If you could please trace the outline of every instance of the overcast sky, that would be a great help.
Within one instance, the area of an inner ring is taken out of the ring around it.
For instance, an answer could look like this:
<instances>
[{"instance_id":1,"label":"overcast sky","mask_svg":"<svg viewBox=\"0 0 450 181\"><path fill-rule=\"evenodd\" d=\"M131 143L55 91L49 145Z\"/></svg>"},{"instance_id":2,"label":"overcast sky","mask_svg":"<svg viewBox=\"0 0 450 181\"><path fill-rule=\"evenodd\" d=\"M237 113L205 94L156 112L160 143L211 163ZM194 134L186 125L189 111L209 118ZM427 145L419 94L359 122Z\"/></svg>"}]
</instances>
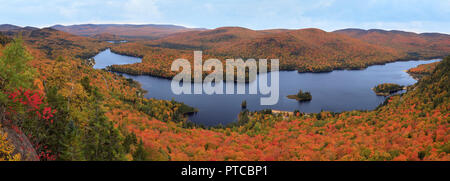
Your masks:
<instances>
[{"instance_id":1,"label":"overcast sky","mask_svg":"<svg viewBox=\"0 0 450 181\"><path fill-rule=\"evenodd\" d=\"M13 24L23 26L30 26L43 27L58 24L114 23L153 24L173 24L191 27L210 28L215 28L223 26L240 26L255 29L264 29L283 28L294 29L315 27L328 31L346 28L358 28L367 29L376 28L389 30L393 29L417 32L433 32L450 33L450 0L44 0L0 0L0 24Z\"/></svg>"}]
</instances>

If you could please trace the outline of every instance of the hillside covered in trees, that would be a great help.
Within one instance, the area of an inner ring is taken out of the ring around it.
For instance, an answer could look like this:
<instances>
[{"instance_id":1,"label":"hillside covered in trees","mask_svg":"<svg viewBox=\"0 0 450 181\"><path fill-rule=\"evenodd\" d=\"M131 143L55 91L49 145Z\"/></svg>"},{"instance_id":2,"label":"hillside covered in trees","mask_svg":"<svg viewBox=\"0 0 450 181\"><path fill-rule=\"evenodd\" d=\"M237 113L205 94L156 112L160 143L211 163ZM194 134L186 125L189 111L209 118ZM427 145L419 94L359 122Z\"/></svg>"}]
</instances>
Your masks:
<instances>
[{"instance_id":1,"label":"hillside covered in trees","mask_svg":"<svg viewBox=\"0 0 450 181\"><path fill-rule=\"evenodd\" d=\"M180 57L193 61L193 50L203 50L204 59L211 58L217 58L222 61L231 58L241 58L245 60L249 58L280 59L280 70L297 70L301 72L326 72L335 69L361 69L373 64L380 64L400 59L401 55L393 48L377 46L347 36L327 32L317 29L284 30L270 30L258 31L237 27L225 27L212 30L196 31L192 31L174 34L160 39L148 41L138 41L119 45L112 48L114 52L122 54L143 57L143 62L131 65L112 66L112 70L122 72L136 74L147 74L164 77L172 77L174 74L167 71L175 57Z\"/></svg>"},{"instance_id":2,"label":"hillside covered in trees","mask_svg":"<svg viewBox=\"0 0 450 181\"><path fill-rule=\"evenodd\" d=\"M129 113L129 128L144 138L144 143L149 148L153 148L151 159L156 160L411 160L450 160L449 139L449 103L450 57L446 57L437 67L430 76L424 77L407 93L390 97L384 104L374 111L352 111L340 113L324 112L316 114L304 114L297 112L295 116L286 117L265 111L241 114L241 121L234 125L224 128L218 128L207 130L195 128L186 129L178 127L174 124L166 124L160 121L147 119L141 113ZM118 109L113 114L121 114Z\"/></svg>"},{"instance_id":3,"label":"hillside covered in trees","mask_svg":"<svg viewBox=\"0 0 450 181\"><path fill-rule=\"evenodd\" d=\"M371 32L366 35L353 34L351 30L345 30L333 32L327 32L317 29L281 30L254 30L238 27L224 27L211 30L188 31L174 34L154 40L136 41L111 47L113 51L120 54L143 57L143 62L129 65L112 66L111 70L133 74L146 74L168 78L173 77L176 73L167 71L175 57L193 60L193 50L203 50L204 58L217 58L223 61L229 58L241 58L245 60L249 58L264 58L268 59L275 58L280 59L280 70L297 70L301 72L327 72L338 69L361 69L373 64L381 64L398 60L425 59L443 57L449 53L450 36L443 34L419 34L395 31L380 31L379 35Z\"/></svg>"},{"instance_id":4,"label":"hillside covered in trees","mask_svg":"<svg viewBox=\"0 0 450 181\"><path fill-rule=\"evenodd\" d=\"M31 46L25 46L21 39L17 39L0 48L2 52L0 60L0 102L1 136L8 138L2 140L2 158L10 160L20 158L27 160L143 160L143 146L134 133L130 132L121 125L107 117L106 113L114 109L139 110L161 121L168 121L185 122L184 113L190 109L186 105L172 101L167 101L148 99L143 98L143 91L137 83L112 73L94 69L83 64L78 57L64 58L60 56L55 59L48 58L47 54ZM30 142L25 148L23 142ZM13 136L21 139L8 139Z\"/></svg>"},{"instance_id":5,"label":"hillside covered in trees","mask_svg":"<svg viewBox=\"0 0 450 181\"><path fill-rule=\"evenodd\" d=\"M44 57L52 59L56 59L60 56L64 58L70 57L84 59L89 58L95 55L102 50L106 49L109 43L92 38L73 35L65 32L56 30L51 28L41 28L43 29L25 27L6 31L0 31L0 33L10 38L21 37L27 45L38 51L44 55L39 57Z\"/></svg>"},{"instance_id":6,"label":"hillside covered in trees","mask_svg":"<svg viewBox=\"0 0 450 181\"><path fill-rule=\"evenodd\" d=\"M446 34L434 33L423 33L419 34L410 32L398 31L394 30L390 31L375 29L368 30L354 29L346 29L335 31L334 33L346 35L372 44L381 46L394 48L404 54L404 59L417 59L439 57L446 56L450 50L450 35Z\"/></svg>"},{"instance_id":7,"label":"hillside covered in trees","mask_svg":"<svg viewBox=\"0 0 450 181\"><path fill-rule=\"evenodd\" d=\"M438 63L439 65L439 62L437 62L433 63L420 65L414 68L408 70L408 73L416 79L419 79L426 75L431 75L431 74L435 68Z\"/></svg>"},{"instance_id":8,"label":"hillside covered in trees","mask_svg":"<svg viewBox=\"0 0 450 181\"><path fill-rule=\"evenodd\" d=\"M70 33L75 35L84 36L90 36L90 37L102 34L109 34L119 36L126 39L137 39L141 38L146 39L155 39L167 36L172 34L189 31L198 30L180 26L172 25L155 25L151 24L143 25L121 24L81 24L79 25L71 25L69 26L57 25L50 27L52 28Z\"/></svg>"},{"instance_id":9,"label":"hillside covered in trees","mask_svg":"<svg viewBox=\"0 0 450 181\"><path fill-rule=\"evenodd\" d=\"M144 57L144 63L124 66L139 73L146 73L136 68L142 67L156 75L167 75L167 67L172 59L190 55L194 47L186 47L181 39L167 37L162 39L113 45L90 38L72 35L52 29L41 29L23 30L22 39L12 39L18 35L17 30L7 31L2 39L0 58L0 159L7 160L33 159L48 160L450 160L450 128L449 115L450 57L438 63L430 74L425 76L405 94L395 95L374 111L352 111L340 113L324 112L313 114L303 114L298 112L292 116L283 116L266 111L243 113L238 123L223 127L202 128L186 121L184 114L193 110L182 103L144 98L144 92L138 83L107 71L94 69L83 64L83 58L109 46L115 51ZM360 68L371 64L395 60L403 56L398 50L374 45L342 35L337 35L313 29L291 31L279 34L285 30L273 31L259 31L226 28L214 30L191 32L174 35L184 37L193 43L188 45L202 47L207 56L269 56L294 57L280 61L285 69L291 68L308 71L338 68ZM264 53L268 50L271 54Z\"/></svg>"}]
</instances>

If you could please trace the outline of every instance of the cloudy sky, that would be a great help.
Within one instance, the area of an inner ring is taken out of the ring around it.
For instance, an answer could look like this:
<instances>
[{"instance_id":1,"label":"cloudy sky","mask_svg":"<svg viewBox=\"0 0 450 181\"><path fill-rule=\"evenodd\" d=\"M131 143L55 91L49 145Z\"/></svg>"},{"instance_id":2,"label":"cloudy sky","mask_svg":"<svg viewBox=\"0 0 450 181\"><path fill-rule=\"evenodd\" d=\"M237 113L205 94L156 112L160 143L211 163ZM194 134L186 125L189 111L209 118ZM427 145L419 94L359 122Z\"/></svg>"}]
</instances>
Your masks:
<instances>
[{"instance_id":1,"label":"cloudy sky","mask_svg":"<svg viewBox=\"0 0 450 181\"><path fill-rule=\"evenodd\" d=\"M318 0L44 0L0 0L0 24L14 24L24 26L32 26L43 27L58 24L111 23L156 24L173 24L191 27L212 28L224 26L241 26L253 29L264 29L283 28L294 29L314 27L329 31L345 28L357 28L368 29L372 28L405 30L416 32L433 32L450 33L450 0Z\"/></svg>"}]
</instances>

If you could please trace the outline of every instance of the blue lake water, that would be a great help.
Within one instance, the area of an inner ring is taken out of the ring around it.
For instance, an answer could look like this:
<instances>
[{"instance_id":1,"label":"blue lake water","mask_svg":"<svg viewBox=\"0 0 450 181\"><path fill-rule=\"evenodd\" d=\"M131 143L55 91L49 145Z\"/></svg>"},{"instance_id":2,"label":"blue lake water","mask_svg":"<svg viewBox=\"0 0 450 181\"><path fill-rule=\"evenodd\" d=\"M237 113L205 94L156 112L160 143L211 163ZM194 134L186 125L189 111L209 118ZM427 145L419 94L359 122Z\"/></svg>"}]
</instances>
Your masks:
<instances>
[{"instance_id":1,"label":"blue lake water","mask_svg":"<svg viewBox=\"0 0 450 181\"><path fill-rule=\"evenodd\" d=\"M216 94L210 95L203 94L199 95L192 94L188 95L175 95L171 90L171 80L148 76L138 76L123 74L126 78L131 78L141 83L143 88L148 91L146 98L152 98L169 100L173 99L191 106L197 108L200 112L190 116L190 120L196 123L207 125L216 125L220 123L224 125L232 122L237 121L237 116L241 110L241 102L247 100L247 109L253 111L267 109L290 111L298 110L302 112L312 113L316 113L322 110L328 111L339 112L353 110L372 110L385 101L385 97L376 95L371 89L375 86L382 83L394 83L402 85L411 85L417 82L404 71L419 65L438 61L440 60L421 60L419 61L405 61L389 63L384 65L375 65L363 70L338 70L327 73L299 73L296 71L279 71L279 79L280 93L278 103L271 106L264 106L260 105L260 98L269 96L260 94L226 95L227 94L219 95ZM127 64L140 62L139 58L120 55L113 53L109 50L105 50L94 57L96 61L95 69L104 68L108 65L117 64ZM309 102L299 102L285 97L288 95L296 94L300 89L311 92L313 99ZM271 73L267 73L269 78Z\"/></svg>"},{"instance_id":2,"label":"blue lake water","mask_svg":"<svg viewBox=\"0 0 450 181\"><path fill-rule=\"evenodd\" d=\"M96 69L101 69L105 68L110 65L117 64L115 65L131 64L141 62L141 58L128 56L116 54L110 51L112 50L109 49L107 49L105 50L93 57L95 60L95 64L93 67Z\"/></svg>"}]
</instances>

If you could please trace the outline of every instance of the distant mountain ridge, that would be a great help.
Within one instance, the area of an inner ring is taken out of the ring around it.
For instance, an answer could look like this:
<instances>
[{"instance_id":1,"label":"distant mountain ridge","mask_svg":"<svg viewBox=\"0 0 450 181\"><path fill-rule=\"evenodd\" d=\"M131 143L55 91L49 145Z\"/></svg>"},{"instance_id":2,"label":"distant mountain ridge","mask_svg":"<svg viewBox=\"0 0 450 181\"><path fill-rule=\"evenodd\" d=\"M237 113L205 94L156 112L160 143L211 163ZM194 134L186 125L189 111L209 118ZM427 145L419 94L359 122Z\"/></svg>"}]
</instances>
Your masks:
<instances>
[{"instance_id":1,"label":"distant mountain ridge","mask_svg":"<svg viewBox=\"0 0 450 181\"><path fill-rule=\"evenodd\" d=\"M82 24L78 25L70 25L66 26L62 25L55 25L50 27L58 30L67 32L75 35L86 36L92 36L102 34L108 34L126 37L129 38L138 38L155 39L167 36L171 34L195 30L200 30L202 29L191 28L187 28L182 26L174 25L168 25L146 24L142 25L126 24Z\"/></svg>"},{"instance_id":2,"label":"distant mountain ridge","mask_svg":"<svg viewBox=\"0 0 450 181\"><path fill-rule=\"evenodd\" d=\"M333 33L345 35L373 44L381 46L394 48L404 53L413 58L415 57L419 58L442 57L450 54L450 35L446 34L438 33L425 33L417 34L417 33L394 30L389 31L377 29L364 30L360 29L344 29L335 31Z\"/></svg>"},{"instance_id":3,"label":"distant mountain ridge","mask_svg":"<svg viewBox=\"0 0 450 181\"><path fill-rule=\"evenodd\" d=\"M367 34L375 32L380 33L391 33L404 34L415 35L434 36L450 36L449 34L433 32L417 33L399 30L392 30L374 29L368 29L368 30L356 28L346 28L348 29L343 29L332 31L335 33L352 33Z\"/></svg>"},{"instance_id":4,"label":"distant mountain ridge","mask_svg":"<svg viewBox=\"0 0 450 181\"><path fill-rule=\"evenodd\" d=\"M39 30L39 28L29 26L23 27L18 26L9 24L1 24L0 27L0 33L6 34L10 34L12 32L24 31L28 31Z\"/></svg>"},{"instance_id":5,"label":"distant mountain ridge","mask_svg":"<svg viewBox=\"0 0 450 181\"><path fill-rule=\"evenodd\" d=\"M284 57L313 57L318 54L325 54L328 50L328 54L339 54L339 52L349 52L353 49L359 48L360 52L371 52L371 50L386 51L381 47L375 46L362 41L338 34L326 32L322 30L313 28L294 30L255 30L239 27L223 27L212 30L198 31L192 31L174 34L148 43L167 48L184 49L192 49L188 47L194 47L210 50L220 54L227 54L237 56L260 56L264 57L274 55Z\"/></svg>"},{"instance_id":6,"label":"distant mountain ridge","mask_svg":"<svg viewBox=\"0 0 450 181\"><path fill-rule=\"evenodd\" d=\"M22 28L22 27L14 25L8 24L1 24L0 27L0 31L8 31L16 29L18 29Z\"/></svg>"}]
</instances>

